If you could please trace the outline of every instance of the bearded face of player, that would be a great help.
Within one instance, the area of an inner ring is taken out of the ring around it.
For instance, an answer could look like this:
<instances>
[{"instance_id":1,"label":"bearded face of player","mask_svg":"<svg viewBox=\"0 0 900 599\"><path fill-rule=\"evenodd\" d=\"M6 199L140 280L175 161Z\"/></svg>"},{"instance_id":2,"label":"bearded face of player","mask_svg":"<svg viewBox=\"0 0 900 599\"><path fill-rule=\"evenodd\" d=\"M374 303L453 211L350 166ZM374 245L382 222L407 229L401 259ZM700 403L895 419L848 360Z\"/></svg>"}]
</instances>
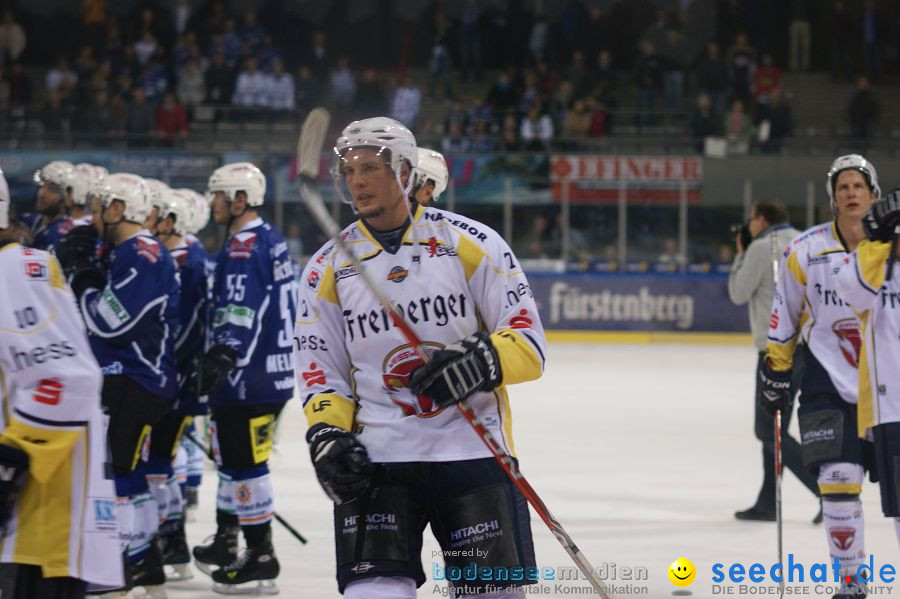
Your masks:
<instances>
[{"instance_id":1,"label":"bearded face of player","mask_svg":"<svg viewBox=\"0 0 900 599\"><path fill-rule=\"evenodd\" d=\"M345 183L352 197L354 205L360 216L370 221L382 219L395 220L394 216L401 217L400 222L393 226L399 226L406 218L406 208L403 201L403 193L398 184L394 173L382 157L378 155L376 150L368 148L354 148L347 151L342 166L342 171ZM404 185L410 172L405 164L401 176Z\"/></svg>"},{"instance_id":2,"label":"bearded face of player","mask_svg":"<svg viewBox=\"0 0 900 599\"><path fill-rule=\"evenodd\" d=\"M64 206L64 192L57 183L45 182L38 188L36 204L36 212L44 216L50 217L54 217L61 212Z\"/></svg>"},{"instance_id":3,"label":"bearded face of player","mask_svg":"<svg viewBox=\"0 0 900 599\"><path fill-rule=\"evenodd\" d=\"M838 217L842 217L857 222L864 216L874 202L875 197L861 172L849 169L839 173L836 181L834 194Z\"/></svg>"}]
</instances>

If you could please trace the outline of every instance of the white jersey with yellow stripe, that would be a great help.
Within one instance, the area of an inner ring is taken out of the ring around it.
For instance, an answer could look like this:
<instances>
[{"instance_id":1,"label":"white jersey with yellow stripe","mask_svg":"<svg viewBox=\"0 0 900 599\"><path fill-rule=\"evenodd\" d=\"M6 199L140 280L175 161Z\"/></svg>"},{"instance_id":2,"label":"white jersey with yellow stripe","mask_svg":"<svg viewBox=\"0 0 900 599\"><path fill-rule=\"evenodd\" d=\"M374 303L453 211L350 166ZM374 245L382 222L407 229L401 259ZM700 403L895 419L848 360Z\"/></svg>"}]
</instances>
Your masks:
<instances>
[{"instance_id":1,"label":"white jersey with yellow stripe","mask_svg":"<svg viewBox=\"0 0 900 599\"><path fill-rule=\"evenodd\" d=\"M795 345L801 339L826 371L842 399L854 405L857 401L858 369L861 338L859 322L850 306L844 302L838 291L834 275L835 268L848 254L834 221L812 227L791 241L785 251L774 296L767 345L767 355L773 369L781 371L791 368Z\"/></svg>"},{"instance_id":2,"label":"white jersey with yellow stripe","mask_svg":"<svg viewBox=\"0 0 900 599\"><path fill-rule=\"evenodd\" d=\"M0 247L0 306L0 398L3 408L0 417L0 442L20 449L29 455L29 473L11 518L0 537L0 562L42 566L44 577L74 577L107 588L123 584L113 482L105 477L106 447L106 426L100 403L102 375L88 343L87 334L73 294L64 281L58 261L49 253L12 243Z\"/></svg>"},{"instance_id":3,"label":"white jersey with yellow stripe","mask_svg":"<svg viewBox=\"0 0 900 599\"><path fill-rule=\"evenodd\" d=\"M295 340L298 385L309 425L322 422L359 432L359 438L375 462L446 461L489 457L491 453L456 408L436 409L428 396L415 396L408 387L408 374L422 362L362 280L346 255L330 241L311 258L302 275ZM507 385L536 379L543 373L545 338L532 293L520 265L505 241L485 225L443 210L416 206L413 220L395 254L385 250L360 220L350 225L342 233L369 274L401 312L429 350L435 350L480 330L488 332L501 361L502 383L492 392L475 393L469 400L486 425L510 453L514 453Z\"/></svg>"},{"instance_id":4,"label":"white jersey with yellow stripe","mask_svg":"<svg viewBox=\"0 0 900 599\"><path fill-rule=\"evenodd\" d=\"M889 281L886 276L890 244L865 240L841 262L836 278L837 285L844 300L857 310L862 325L863 341L860 360L859 383L858 428L861 437L871 427L889 422L900 422L900 344L897 339L900 334L900 265L895 265L895 271Z\"/></svg>"}]
</instances>

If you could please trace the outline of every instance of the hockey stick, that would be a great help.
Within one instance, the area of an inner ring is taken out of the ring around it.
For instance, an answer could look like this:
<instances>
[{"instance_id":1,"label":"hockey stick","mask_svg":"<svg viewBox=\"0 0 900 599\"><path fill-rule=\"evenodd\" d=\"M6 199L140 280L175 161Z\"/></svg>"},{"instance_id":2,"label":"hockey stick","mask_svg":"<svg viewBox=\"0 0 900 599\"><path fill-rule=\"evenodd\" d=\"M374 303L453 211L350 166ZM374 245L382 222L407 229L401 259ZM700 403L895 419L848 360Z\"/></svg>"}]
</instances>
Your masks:
<instances>
[{"instance_id":1,"label":"hockey stick","mask_svg":"<svg viewBox=\"0 0 900 599\"><path fill-rule=\"evenodd\" d=\"M393 323L414 348L423 361L429 361L429 353L422 347L422 342L397 309L368 274L348 243L342 237L338 225L328 212L314 182L319 174L319 161L330 119L329 113L323 108L315 108L309 114L303 124L297 147L297 173L301 178L300 194L307 208L321 229L332 238L343 253L349 258L361 279L391 318ZM557 539L599 596L603 599L610 599L607 589L590 563L558 521L551 513L519 469L515 461L503 448L482 422L466 401L460 401L457 407L494 456L509 477Z\"/></svg>"},{"instance_id":2,"label":"hockey stick","mask_svg":"<svg viewBox=\"0 0 900 599\"><path fill-rule=\"evenodd\" d=\"M307 539L291 525L277 512L273 512L274 518L294 537L303 544L307 544ZM212 452L190 432L185 431L184 436L201 450L211 461L215 462Z\"/></svg>"},{"instance_id":3,"label":"hockey stick","mask_svg":"<svg viewBox=\"0 0 900 599\"><path fill-rule=\"evenodd\" d=\"M782 411L777 409L774 419L774 452L776 519L778 555L778 563L782 564L781 573L781 580L779 584L779 597L783 598L785 590L783 558L783 528L782 495L783 466L782 459ZM771 232L771 248L774 286L778 281L778 253L776 232Z\"/></svg>"}]
</instances>

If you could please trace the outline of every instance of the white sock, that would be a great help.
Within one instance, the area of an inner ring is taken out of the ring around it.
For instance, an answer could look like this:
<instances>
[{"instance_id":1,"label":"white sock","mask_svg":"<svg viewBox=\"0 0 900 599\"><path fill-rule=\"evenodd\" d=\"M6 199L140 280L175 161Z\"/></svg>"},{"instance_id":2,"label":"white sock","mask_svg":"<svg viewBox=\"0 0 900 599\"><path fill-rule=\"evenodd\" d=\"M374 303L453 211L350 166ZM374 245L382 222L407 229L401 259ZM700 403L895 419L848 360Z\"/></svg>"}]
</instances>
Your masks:
<instances>
[{"instance_id":1,"label":"white sock","mask_svg":"<svg viewBox=\"0 0 900 599\"><path fill-rule=\"evenodd\" d=\"M856 574L857 567L865 563L864 538L864 521L861 501L858 499L850 501L832 501L826 495L823 499L823 508L824 526L831 559L837 558L841 565L841 576L852 575Z\"/></svg>"},{"instance_id":2,"label":"white sock","mask_svg":"<svg viewBox=\"0 0 900 599\"><path fill-rule=\"evenodd\" d=\"M404 577L375 577L347 583L343 595L343 599L416 599L416 585L414 580Z\"/></svg>"}]
</instances>

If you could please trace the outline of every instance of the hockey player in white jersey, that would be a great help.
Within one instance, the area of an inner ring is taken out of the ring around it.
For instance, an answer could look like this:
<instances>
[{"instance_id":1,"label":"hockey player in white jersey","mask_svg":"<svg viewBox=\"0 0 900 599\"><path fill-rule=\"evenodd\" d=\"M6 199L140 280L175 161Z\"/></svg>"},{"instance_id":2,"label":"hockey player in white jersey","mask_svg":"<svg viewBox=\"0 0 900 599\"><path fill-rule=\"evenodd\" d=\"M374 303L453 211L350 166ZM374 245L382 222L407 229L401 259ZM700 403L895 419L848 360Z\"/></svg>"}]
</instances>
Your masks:
<instances>
[{"instance_id":1,"label":"hockey player in white jersey","mask_svg":"<svg viewBox=\"0 0 900 599\"><path fill-rule=\"evenodd\" d=\"M77 311L75 298L65 282L58 261L47 252L19 245L19 224L11 217L8 187L0 171L0 276L5 283L0 287L0 369L0 466L3 470L0 487L0 594L5 599L77 599L84 597L89 583L96 589L120 587L123 581L113 483L105 476L106 436L100 405L101 371L89 348L86 330Z\"/></svg>"},{"instance_id":2,"label":"hockey player in white jersey","mask_svg":"<svg viewBox=\"0 0 900 599\"><path fill-rule=\"evenodd\" d=\"M897 340L900 335L900 269L898 265L898 235L900 231L900 190L895 190L875 203L863 221L868 236L840 265L836 280L842 298L858 311L863 332L859 379L858 435L873 437L883 514L894 519L895 532L900 540L900 474L895 465L900 462L900 383L897 366L900 362Z\"/></svg>"},{"instance_id":3,"label":"hockey player in white jersey","mask_svg":"<svg viewBox=\"0 0 900 599\"><path fill-rule=\"evenodd\" d=\"M831 557L839 560L844 587L834 598L865 597L865 581L857 578L857 569L865 559L862 505L859 496L872 446L857 436L857 400L861 332L854 310L840 297L835 276L836 266L866 238L861 220L880 193L876 171L873 165L860 155L847 155L836 158L827 174L827 189L835 219L807 230L791 242L786 251L774 297L768 338L766 364L760 371L760 400L768 410L786 409L789 404L792 357L798 339L804 341L805 365L798 413L804 462L817 476L823 503L824 524Z\"/></svg>"},{"instance_id":4,"label":"hockey player in white jersey","mask_svg":"<svg viewBox=\"0 0 900 599\"><path fill-rule=\"evenodd\" d=\"M309 260L301 279L301 298L295 335L297 381L309 426L307 437L317 477L334 504L338 588L344 597L356 599L411 599L426 579L420 558L425 525L429 523L444 551L462 550L477 557L447 557L447 567L511 568L535 566L527 503L454 404L466 398L505 450L514 455L507 385L537 379L543 372L545 345L543 331L529 285L516 258L500 235L477 221L409 201L413 174L418 158L414 135L393 119L379 117L350 123L336 142L334 175L339 188L346 189L360 218L342 232L373 278L420 336L433 359L425 366L364 283L349 259L330 241ZM484 593L483 581L468 581L469 593ZM490 596L513 596L514 588ZM508 581L498 586L530 583Z\"/></svg>"},{"instance_id":5,"label":"hockey player in white jersey","mask_svg":"<svg viewBox=\"0 0 900 599\"><path fill-rule=\"evenodd\" d=\"M432 202L437 201L447 186L449 178L449 173L444 156L438 151L419 147L417 151L418 161L413 173L414 180L410 197L424 207L428 207Z\"/></svg>"}]
</instances>

